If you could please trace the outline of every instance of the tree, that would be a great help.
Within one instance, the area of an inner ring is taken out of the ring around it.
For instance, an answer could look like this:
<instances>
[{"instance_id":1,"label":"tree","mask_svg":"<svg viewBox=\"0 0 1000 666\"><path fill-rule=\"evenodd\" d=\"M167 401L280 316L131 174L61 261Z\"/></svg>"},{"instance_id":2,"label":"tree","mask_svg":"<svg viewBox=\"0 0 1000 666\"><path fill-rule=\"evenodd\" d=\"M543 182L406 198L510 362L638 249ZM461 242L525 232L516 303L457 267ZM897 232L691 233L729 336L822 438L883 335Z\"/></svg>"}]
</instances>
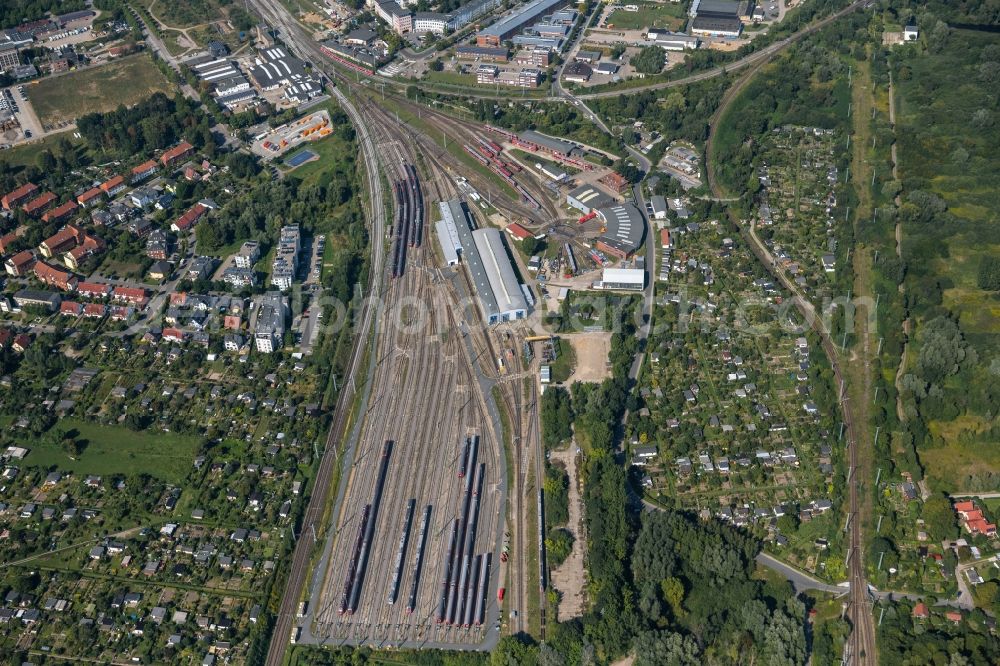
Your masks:
<instances>
[{"instance_id":1,"label":"tree","mask_svg":"<svg viewBox=\"0 0 1000 666\"><path fill-rule=\"evenodd\" d=\"M203 251L209 251L218 248L222 243L218 229L214 223L207 220L205 220L198 223L196 227L196 238L199 249Z\"/></svg>"},{"instance_id":2,"label":"tree","mask_svg":"<svg viewBox=\"0 0 1000 666\"><path fill-rule=\"evenodd\" d=\"M519 636L505 636L499 640L491 654L490 661L491 666L532 666L537 663L538 653L538 647Z\"/></svg>"},{"instance_id":3,"label":"tree","mask_svg":"<svg viewBox=\"0 0 1000 666\"><path fill-rule=\"evenodd\" d=\"M939 541L956 538L958 534L958 527L955 512L948 498L942 492L935 492L923 504L921 515L924 520L932 540Z\"/></svg>"},{"instance_id":4,"label":"tree","mask_svg":"<svg viewBox=\"0 0 1000 666\"><path fill-rule=\"evenodd\" d=\"M675 617L682 617L684 613L682 605L685 592L683 583L680 579L671 576L665 579L661 582L661 589L664 599L670 607Z\"/></svg>"},{"instance_id":5,"label":"tree","mask_svg":"<svg viewBox=\"0 0 1000 666\"><path fill-rule=\"evenodd\" d=\"M533 237L529 237L521 241L521 246L524 252L529 256L540 254L546 249L546 243L542 240Z\"/></svg>"},{"instance_id":6,"label":"tree","mask_svg":"<svg viewBox=\"0 0 1000 666\"><path fill-rule=\"evenodd\" d=\"M634 69L638 72L644 74L657 74L662 70L666 61L665 51L660 46L651 46L642 48L638 54L632 58L631 63Z\"/></svg>"},{"instance_id":7,"label":"tree","mask_svg":"<svg viewBox=\"0 0 1000 666\"><path fill-rule=\"evenodd\" d=\"M691 637L670 631L649 631L641 634L634 640L634 647L636 655L635 666L694 666L701 663L700 652L697 642Z\"/></svg>"},{"instance_id":8,"label":"tree","mask_svg":"<svg viewBox=\"0 0 1000 666\"><path fill-rule=\"evenodd\" d=\"M57 161L51 150L43 150L38 157L38 166L43 171L50 174L55 172L57 167Z\"/></svg>"},{"instance_id":9,"label":"tree","mask_svg":"<svg viewBox=\"0 0 1000 666\"><path fill-rule=\"evenodd\" d=\"M977 276L977 285L982 289L990 291L996 291L1000 290L1000 258L992 255L984 255L980 260Z\"/></svg>"},{"instance_id":10,"label":"tree","mask_svg":"<svg viewBox=\"0 0 1000 666\"><path fill-rule=\"evenodd\" d=\"M541 414L543 442L547 448L553 448L572 437L572 422L573 416L571 399L568 392L563 387L550 387L542 396Z\"/></svg>"},{"instance_id":11,"label":"tree","mask_svg":"<svg viewBox=\"0 0 1000 666\"><path fill-rule=\"evenodd\" d=\"M921 345L917 365L918 372L926 381L933 384L947 376L956 374L967 357L967 344L957 324L949 317L939 316L924 324Z\"/></svg>"}]
</instances>

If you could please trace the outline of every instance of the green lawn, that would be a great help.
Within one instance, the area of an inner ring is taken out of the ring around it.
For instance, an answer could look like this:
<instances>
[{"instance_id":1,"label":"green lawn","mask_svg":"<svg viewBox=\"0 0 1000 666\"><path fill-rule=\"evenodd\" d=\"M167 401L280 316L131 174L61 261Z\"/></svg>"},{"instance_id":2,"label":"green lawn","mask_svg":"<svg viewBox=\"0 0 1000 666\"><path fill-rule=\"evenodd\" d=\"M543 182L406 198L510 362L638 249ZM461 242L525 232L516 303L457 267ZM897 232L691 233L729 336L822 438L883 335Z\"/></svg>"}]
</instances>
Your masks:
<instances>
[{"instance_id":1,"label":"green lawn","mask_svg":"<svg viewBox=\"0 0 1000 666\"><path fill-rule=\"evenodd\" d=\"M554 383L561 383L567 381L574 371L576 366L576 353L572 345L568 340L562 339L557 341L559 355L555 361L551 364L551 381Z\"/></svg>"},{"instance_id":2,"label":"green lawn","mask_svg":"<svg viewBox=\"0 0 1000 666\"><path fill-rule=\"evenodd\" d=\"M612 13L607 20L607 25L613 25L615 29L633 30L644 29L653 27L674 30L678 30L683 27L685 10L683 4L679 3L663 4L637 4L639 11L631 12L620 9Z\"/></svg>"},{"instance_id":3,"label":"green lawn","mask_svg":"<svg viewBox=\"0 0 1000 666\"><path fill-rule=\"evenodd\" d=\"M170 94L173 86L157 68L149 55L139 54L105 65L43 80L29 88L29 99L44 126L63 121L72 121L82 115L93 112L107 112L121 105L131 106L147 98L155 92L160 91Z\"/></svg>"},{"instance_id":4,"label":"green lawn","mask_svg":"<svg viewBox=\"0 0 1000 666\"><path fill-rule=\"evenodd\" d=\"M122 427L99 425L71 418L60 421L60 426L78 431L80 439L87 441L86 448L78 459L72 460L60 447L40 442L27 441L23 444L32 450L24 461L27 466L56 467L79 474L94 474L101 475L145 473L171 483L178 483L184 480L190 470L198 444L197 438L179 434L150 431L135 432Z\"/></svg>"},{"instance_id":5,"label":"green lawn","mask_svg":"<svg viewBox=\"0 0 1000 666\"><path fill-rule=\"evenodd\" d=\"M45 149L57 154L60 141L65 140L79 149L84 148L84 142L73 137L73 133L68 131L46 136L41 140L26 144L22 144L7 150L0 151L0 161L10 167L38 166L38 157Z\"/></svg>"}]
</instances>

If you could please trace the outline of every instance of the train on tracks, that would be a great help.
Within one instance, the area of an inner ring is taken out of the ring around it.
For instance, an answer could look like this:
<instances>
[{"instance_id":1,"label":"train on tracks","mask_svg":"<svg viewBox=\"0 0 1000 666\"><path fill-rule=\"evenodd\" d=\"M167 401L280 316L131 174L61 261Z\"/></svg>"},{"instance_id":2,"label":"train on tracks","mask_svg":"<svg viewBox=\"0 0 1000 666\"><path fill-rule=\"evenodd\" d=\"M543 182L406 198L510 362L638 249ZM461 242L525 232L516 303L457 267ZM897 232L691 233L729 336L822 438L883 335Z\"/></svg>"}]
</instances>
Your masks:
<instances>
[{"instance_id":1,"label":"train on tracks","mask_svg":"<svg viewBox=\"0 0 1000 666\"><path fill-rule=\"evenodd\" d=\"M474 552L486 472L486 463L478 463L479 447L479 435L466 437L459 464L459 476L463 479L464 489L460 513L453 521L447 549L444 554L445 562L435 618L437 623L465 627L482 624L484 620L489 583L491 558L489 553L478 554Z\"/></svg>"},{"instance_id":2,"label":"train on tracks","mask_svg":"<svg viewBox=\"0 0 1000 666\"><path fill-rule=\"evenodd\" d=\"M395 211L390 253L391 252L392 278L401 277L405 271L408 248L418 247L422 245L424 225L424 197L421 184L412 164L403 164L405 177L397 180L392 184L395 201Z\"/></svg>"},{"instance_id":3,"label":"train on tracks","mask_svg":"<svg viewBox=\"0 0 1000 666\"><path fill-rule=\"evenodd\" d=\"M372 501L364 507L354 550L348 568L342 595L338 611L341 615L354 613L358 606L361 592L367 570L368 562L373 543L376 523L385 483L391 454L394 442L388 439L384 444L378 473L376 480Z\"/></svg>"}]
</instances>

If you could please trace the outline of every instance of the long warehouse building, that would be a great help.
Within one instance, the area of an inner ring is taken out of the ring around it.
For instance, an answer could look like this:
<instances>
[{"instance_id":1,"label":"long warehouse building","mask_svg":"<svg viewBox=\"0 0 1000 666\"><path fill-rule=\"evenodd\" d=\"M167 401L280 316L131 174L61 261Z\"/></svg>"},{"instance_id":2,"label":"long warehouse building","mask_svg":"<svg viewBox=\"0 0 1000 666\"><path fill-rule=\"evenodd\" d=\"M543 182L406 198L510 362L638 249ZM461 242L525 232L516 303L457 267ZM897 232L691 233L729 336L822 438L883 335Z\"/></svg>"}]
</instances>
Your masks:
<instances>
[{"instance_id":1,"label":"long warehouse building","mask_svg":"<svg viewBox=\"0 0 1000 666\"><path fill-rule=\"evenodd\" d=\"M500 46L502 42L508 40L524 28L534 23L546 14L567 4L568 0L533 0L518 7L498 21L477 33L477 46Z\"/></svg>"},{"instance_id":2,"label":"long warehouse building","mask_svg":"<svg viewBox=\"0 0 1000 666\"><path fill-rule=\"evenodd\" d=\"M468 269L483 318L489 325L526 318L528 307L504 245L501 233L496 229L473 229L474 224L464 203L459 198L438 203L444 224L438 227L439 239L442 245L451 244ZM452 227L457 233L457 244L449 237ZM447 258L451 252L445 252Z\"/></svg>"}]
</instances>

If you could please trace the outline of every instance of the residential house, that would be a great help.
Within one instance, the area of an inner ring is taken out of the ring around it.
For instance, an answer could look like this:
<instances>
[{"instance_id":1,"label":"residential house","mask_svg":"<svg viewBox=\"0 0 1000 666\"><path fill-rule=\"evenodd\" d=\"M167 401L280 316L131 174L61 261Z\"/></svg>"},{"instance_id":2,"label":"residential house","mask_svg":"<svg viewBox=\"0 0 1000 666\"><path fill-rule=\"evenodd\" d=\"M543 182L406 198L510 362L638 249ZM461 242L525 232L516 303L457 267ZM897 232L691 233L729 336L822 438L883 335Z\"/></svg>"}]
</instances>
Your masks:
<instances>
[{"instance_id":1,"label":"residential house","mask_svg":"<svg viewBox=\"0 0 1000 666\"><path fill-rule=\"evenodd\" d=\"M78 195L76 200L79 205L85 207L89 207L99 203L104 192L98 187L93 187L88 190Z\"/></svg>"},{"instance_id":2,"label":"residential house","mask_svg":"<svg viewBox=\"0 0 1000 666\"><path fill-rule=\"evenodd\" d=\"M34 274L37 279L44 284L50 286L55 286L64 291L75 289L78 278L70 272L64 271L42 261L38 261L34 266Z\"/></svg>"},{"instance_id":3,"label":"residential house","mask_svg":"<svg viewBox=\"0 0 1000 666\"><path fill-rule=\"evenodd\" d=\"M127 188L124 177L120 175L116 175L100 185L100 189L110 198Z\"/></svg>"},{"instance_id":4,"label":"residential house","mask_svg":"<svg viewBox=\"0 0 1000 666\"><path fill-rule=\"evenodd\" d=\"M131 171L131 182L134 184L146 179L155 173L158 167L154 160L149 160L135 167Z\"/></svg>"},{"instance_id":5,"label":"residential house","mask_svg":"<svg viewBox=\"0 0 1000 666\"><path fill-rule=\"evenodd\" d=\"M37 185L29 182L4 195L0 200L0 204L4 210L12 210L33 196L39 189Z\"/></svg>"},{"instance_id":6,"label":"residential house","mask_svg":"<svg viewBox=\"0 0 1000 666\"><path fill-rule=\"evenodd\" d=\"M187 232L207 213L208 209L200 203L198 203L186 212L171 225L171 229L178 233Z\"/></svg>"},{"instance_id":7,"label":"residential house","mask_svg":"<svg viewBox=\"0 0 1000 666\"><path fill-rule=\"evenodd\" d=\"M194 149L190 143L184 141L164 152L160 159L161 164L165 167L169 167L192 154Z\"/></svg>"},{"instance_id":8,"label":"residential house","mask_svg":"<svg viewBox=\"0 0 1000 666\"><path fill-rule=\"evenodd\" d=\"M180 329L171 327L163 329L162 338L164 341L180 343L185 341L187 333Z\"/></svg>"},{"instance_id":9,"label":"residential house","mask_svg":"<svg viewBox=\"0 0 1000 666\"><path fill-rule=\"evenodd\" d=\"M114 288L112 295L112 300L121 303L129 303L138 306L145 306L147 299L147 291L143 288L139 288L123 287L119 286Z\"/></svg>"},{"instance_id":10,"label":"residential house","mask_svg":"<svg viewBox=\"0 0 1000 666\"><path fill-rule=\"evenodd\" d=\"M8 252L13 244L22 236L23 236L26 229L25 227L18 227L16 230L0 236L0 254Z\"/></svg>"},{"instance_id":11,"label":"residential house","mask_svg":"<svg viewBox=\"0 0 1000 666\"><path fill-rule=\"evenodd\" d=\"M51 192L46 192L23 205L22 210L29 215L37 215L42 213L54 204L57 199L56 195Z\"/></svg>"},{"instance_id":12,"label":"residential house","mask_svg":"<svg viewBox=\"0 0 1000 666\"><path fill-rule=\"evenodd\" d=\"M169 256L170 250L169 240L164 232L157 230L150 233L146 243L146 255L155 260L164 260Z\"/></svg>"},{"instance_id":13,"label":"residential house","mask_svg":"<svg viewBox=\"0 0 1000 666\"><path fill-rule=\"evenodd\" d=\"M44 307L53 312L59 305L62 299L59 293L34 290L22 290L14 293L14 301L20 307L31 306Z\"/></svg>"},{"instance_id":14,"label":"residential house","mask_svg":"<svg viewBox=\"0 0 1000 666\"><path fill-rule=\"evenodd\" d=\"M39 250L44 257L50 258L68 251L83 243L86 235L80 227L73 225L66 225L55 234L44 240L39 246Z\"/></svg>"},{"instance_id":15,"label":"residential house","mask_svg":"<svg viewBox=\"0 0 1000 666\"><path fill-rule=\"evenodd\" d=\"M56 223L61 222L72 215L78 208L78 204L74 200L70 200L46 212L42 216L42 221L48 223Z\"/></svg>"},{"instance_id":16,"label":"residential house","mask_svg":"<svg viewBox=\"0 0 1000 666\"><path fill-rule=\"evenodd\" d=\"M131 192L129 196L132 203L138 208L144 208L147 206L153 205L157 199L158 193L149 187L138 187Z\"/></svg>"},{"instance_id":17,"label":"residential house","mask_svg":"<svg viewBox=\"0 0 1000 666\"><path fill-rule=\"evenodd\" d=\"M5 263L5 269L8 274L15 277L23 276L27 274L34 265L36 260L34 254L27 249L8 258Z\"/></svg>"},{"instance_id":18,"label":"residential house","mask_svg":"<svg viewBox=\"0 0 1000 666\"><path fill-rule=\"evenodd\" d=\"M77 292L82 296L90 298L103 298L110 294L112 290L111 286L107 284L88 282L80 282L77 287Z\"/></svg>"}]
</instances>

